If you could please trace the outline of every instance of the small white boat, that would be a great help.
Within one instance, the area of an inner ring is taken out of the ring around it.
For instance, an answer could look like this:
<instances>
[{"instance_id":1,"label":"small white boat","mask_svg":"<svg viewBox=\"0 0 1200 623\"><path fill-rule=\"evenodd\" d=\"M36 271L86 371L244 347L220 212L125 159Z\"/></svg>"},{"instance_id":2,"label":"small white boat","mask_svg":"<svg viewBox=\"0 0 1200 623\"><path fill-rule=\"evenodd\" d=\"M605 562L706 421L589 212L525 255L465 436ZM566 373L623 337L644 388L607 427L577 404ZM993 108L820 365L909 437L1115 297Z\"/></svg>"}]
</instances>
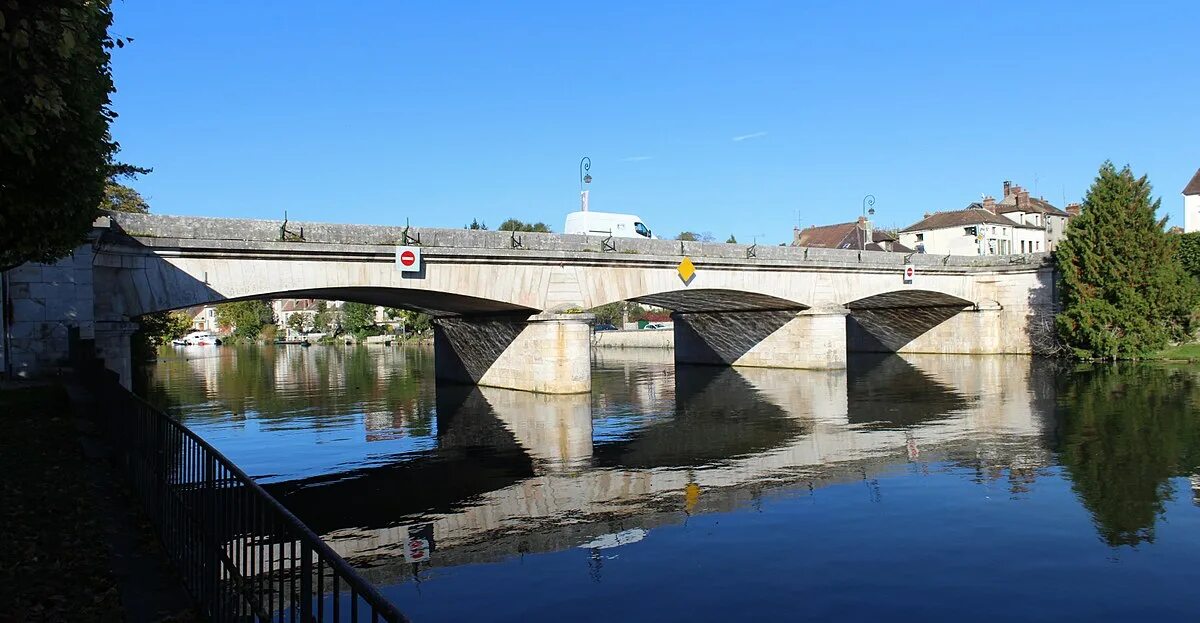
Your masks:
<instances>
[{"instance_id":1,"label":"small white boat","mask_svg":"<svg viewBox=\"0 0 1200 623\"><path fill-rule=\"evenodd\" d=\"M172 344L176 346L196 346L219 345L220 341L218 337L210 332L202 331L193 331L178 339L172 340Z\"/></svg>"}]
</instances>

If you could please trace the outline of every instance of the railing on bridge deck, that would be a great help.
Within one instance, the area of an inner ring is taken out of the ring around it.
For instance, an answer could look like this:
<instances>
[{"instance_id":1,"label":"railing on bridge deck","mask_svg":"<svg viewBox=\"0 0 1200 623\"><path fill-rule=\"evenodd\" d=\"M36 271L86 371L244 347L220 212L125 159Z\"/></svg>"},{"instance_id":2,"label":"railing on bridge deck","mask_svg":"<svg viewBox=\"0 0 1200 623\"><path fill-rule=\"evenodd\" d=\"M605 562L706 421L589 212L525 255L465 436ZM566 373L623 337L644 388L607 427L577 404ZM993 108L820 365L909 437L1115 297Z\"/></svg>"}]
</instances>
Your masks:
<instances>
[{"instance_id":1,"label":"railing on bridge deck","mask_svg":"<svg viewBox=\"0 0 1200 623\"><path fill-rule=\"evenodd\" d=\"M316 621L381 621L400 622L408 620L372 585L366 581L312 531L228 459L186 427L118 385L104 369L88 369L84 375L96 399L100 425L106 427L120 467L128 474L133 492L154 525L167 552L204 615L215 621L305 622Z\"/></svg>"}]
</instances>

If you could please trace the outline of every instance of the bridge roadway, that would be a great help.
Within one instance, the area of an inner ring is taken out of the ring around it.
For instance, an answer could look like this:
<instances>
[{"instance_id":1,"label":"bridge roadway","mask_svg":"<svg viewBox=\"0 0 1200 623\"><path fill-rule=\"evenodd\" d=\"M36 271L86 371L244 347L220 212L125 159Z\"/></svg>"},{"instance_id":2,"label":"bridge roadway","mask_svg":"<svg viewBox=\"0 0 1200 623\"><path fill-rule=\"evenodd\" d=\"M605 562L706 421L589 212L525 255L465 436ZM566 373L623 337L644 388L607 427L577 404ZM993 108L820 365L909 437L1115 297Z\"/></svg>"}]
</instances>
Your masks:
<instances>
[{"instance_id":1,"label":"bridge roadway","mask_svg":"<svg viewBox=\"0 0 1200 623\"><path fill-rule=\"evenodd\" d=\"M677 411L615 440L592 443L592 404L588 396L541 396L532 410L530 394L484 387L438 398L438 459L269 485L269 489L338 551L381 583L399 581L414 571L402 556L411 529L429 523L436 547L430 563L436 566L492 561L516 554L572 548L608 533L683 522L688 514L728 511L792 488L847 481L865 482L864 495L881 495L875 477L894 468L946 459L981 468L985 478L1010 478L1014 487L1050 462L1043 438L1053 431L1053 389L1040 381L1036 360L1024 359L1029 374L1013 374L1013 358L972 358L931 355L905 355L856 360L849 371L808 371L747 368L679 368L674 387L661 388L663 394L673 393ZM490 430L491 461L507 462L508 471L478 464L488 454L475 450L455 455L463 443L478 446ZM479 483L441 480L453 473L492 473ZM601 372L619 367L623 356L605 353L597 364ZM903 400L905 392L921 397L920 405ZM641 367L654 353L636 353Z\"/></svg>"},{"instance_id":2,"label":"bridge roadway","mask_svg":"<svg viewBox=\"0 0 1200 623\"><path fill-rule=\"evenodd\" d=\"M1053 268L1045 255L982 257L912 255L878 252L481 231L296 223L282 242L280 222L113 213L99 220L91 243L55 266L26 265L9 272L14 302L10 346L16 370L27 373L65 358L68 334L76 330L127 383L130 372L129 338L142 314L232 300L280 298L316 298L355 301L424 311L434 316L437 377L465 383L549 393L583 393L590 389L590 331L584 310L616 301L635 301L673 309L676 362L776 368L843 369L848 351L999 354L1034 352L1037 327L1045 326L1053 308ZM395 267L395 244L420 245L424 263L418 273L402 273ZM685 256L696 265L695 275L684 281L676 269ZM906 262L917 270L910 284L903 275Z\"/></svg>"}]
</instances>

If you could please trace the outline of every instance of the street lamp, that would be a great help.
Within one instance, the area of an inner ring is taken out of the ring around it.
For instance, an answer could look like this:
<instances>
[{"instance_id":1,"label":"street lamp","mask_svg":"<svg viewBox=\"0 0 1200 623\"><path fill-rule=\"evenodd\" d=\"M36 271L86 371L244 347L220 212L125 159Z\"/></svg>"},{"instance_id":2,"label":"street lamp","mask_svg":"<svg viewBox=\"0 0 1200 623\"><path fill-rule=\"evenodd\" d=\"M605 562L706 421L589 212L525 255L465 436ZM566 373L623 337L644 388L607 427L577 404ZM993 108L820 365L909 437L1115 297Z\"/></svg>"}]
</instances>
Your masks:
<instances>
[{"instance_id":1,"label":"street lamp","mask_svg":"<svg viewBox=\"0 0 1200 623\"><path fill-rule=\"evenodd\" d=\"M860 250L865 250L866 240L869 229L867 225L868 220L867 217L875 215L874 205L876 200L873 194L868 194L863 198L862 207L863 228L862 241L860 248Z\"/></svg>"},{"instance_id":2,"label":"street lamp","mask_svg":"<svg viewBox=\"0 0 1200 623\"><path fill-rule=\"evenodd\" d=\"M592 177L587 173L590 169L591 161L589 157L586 156L581 159L579 168L580 172L580 187L581 193L584 189L584 185L589 183L592 181Z\"/></svg>"},{"instance_id":3,"label":"street lamp","mask_svg":"<svg viewBox=\"0 0 1200 623\"><path fill-rule=\"evenodd\" d=\"M588 193L584 188L586 184L590 184L592 178L588 172L590 170L591 162L590 158L586 156L581 159L579 168L580 176L580 191L581 211L588 212Z\"/></svg>"}]
</instances>

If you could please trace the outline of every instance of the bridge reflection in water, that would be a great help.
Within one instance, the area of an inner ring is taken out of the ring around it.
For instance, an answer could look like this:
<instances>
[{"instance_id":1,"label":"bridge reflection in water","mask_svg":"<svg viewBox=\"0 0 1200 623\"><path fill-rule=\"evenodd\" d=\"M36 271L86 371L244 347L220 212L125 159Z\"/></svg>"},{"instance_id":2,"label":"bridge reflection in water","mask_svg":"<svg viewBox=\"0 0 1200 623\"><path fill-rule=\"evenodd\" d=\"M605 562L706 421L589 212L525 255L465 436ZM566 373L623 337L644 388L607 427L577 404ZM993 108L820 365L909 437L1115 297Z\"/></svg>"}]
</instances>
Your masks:
<instances>
[{"instance_id":1,"label":"bridge reflection in water","mask_svg":"<svg viewBox=\"0 0 1200 623\"><path fill-rule=\"evenodd\" d=\"M945 459L976 467L984 478L1008 478L1014 490L1051 461L1047 405L1054 403L1053 388L1036 382L1038 364L1028 358L897 355L853 358L847 371L819 371L675 366L668 351L606 351L596 356L593 395L555 396L481 387L437 386L435 405L417 405L434 412L437 444L386 462L268 484L268 489L376 583L403 581L422 569L498 560L514 555L572 548L685 521L691 515L732 510L791 489L809 490L830 483L863 481L867 496L887 495L875 478L890 471ZM420 531L425 549L414 558L411 540Z\"/></svg>"},{"instance_id":2,"label":"bridge reflection in water","mask_svg":"<svg viewBox=\"0 0 1200 623\"><path fill-rule=\"evenodd\" d=\"M975 619L985 603L995 619L1191 620L1200 604L1192 585L1200 548L1200 416L1200 372L1193 366L1089 366L1068 370L1024 357L904 355L851 358L846 371L816 371L676 366L669 351L597 351L591 396L553 396L433 383L430 350L377 347L177 350L149 369L143 391L245 468L415 617L460 620L486 612L496 619L635 618L672 609L675 619L794 617L798 602L816 619L844 619L851 605L872 621L902 602L909 620Z\"/></svg>"}]
</instances>

